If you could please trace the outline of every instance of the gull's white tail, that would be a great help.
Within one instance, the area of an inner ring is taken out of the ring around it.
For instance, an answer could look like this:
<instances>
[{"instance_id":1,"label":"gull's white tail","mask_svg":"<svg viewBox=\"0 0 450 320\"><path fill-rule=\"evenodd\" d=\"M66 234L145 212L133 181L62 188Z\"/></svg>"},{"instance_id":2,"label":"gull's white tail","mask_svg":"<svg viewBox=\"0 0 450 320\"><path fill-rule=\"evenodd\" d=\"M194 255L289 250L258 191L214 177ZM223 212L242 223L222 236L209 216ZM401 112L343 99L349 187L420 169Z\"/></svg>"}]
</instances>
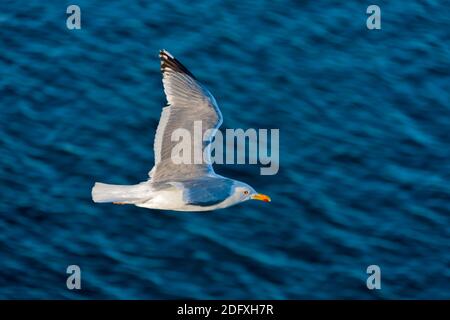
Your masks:
<instances>
[{"instance_id":1,"label":"gull's white tail","mask_svg":"<svg viewBox=\"0 0 450 320\"><path fill-rule=\"evenodd\" d=\"M92 190L92 197L93 201L98 203L113 202L129 203L131 204L138 203L144 201L149 197L151 190L149 184L144 182L136 185L116 185L100 183L96 182Z\"/></svg>"}]
</instances>

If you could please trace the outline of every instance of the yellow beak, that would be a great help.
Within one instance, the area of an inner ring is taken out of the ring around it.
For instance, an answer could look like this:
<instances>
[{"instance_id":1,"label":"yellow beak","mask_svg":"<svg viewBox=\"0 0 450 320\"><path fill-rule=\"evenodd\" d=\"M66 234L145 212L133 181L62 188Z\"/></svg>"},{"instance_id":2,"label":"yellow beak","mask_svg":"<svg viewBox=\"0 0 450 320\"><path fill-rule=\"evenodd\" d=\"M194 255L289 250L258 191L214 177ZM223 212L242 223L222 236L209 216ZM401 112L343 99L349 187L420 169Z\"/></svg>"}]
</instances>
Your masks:
<instances>
[{"instance_id":1,"label":"yellow beak","mask_svg":"<svg viewBox=\"0 0 450 320\"><path fill-rule=\"evenodd\" d=\"M266 202L270 202L271 200L272 199L268 196L263 194L256 194L251 196L251 199L256 200L258 200Z\"/></svg>"}]
</instances>

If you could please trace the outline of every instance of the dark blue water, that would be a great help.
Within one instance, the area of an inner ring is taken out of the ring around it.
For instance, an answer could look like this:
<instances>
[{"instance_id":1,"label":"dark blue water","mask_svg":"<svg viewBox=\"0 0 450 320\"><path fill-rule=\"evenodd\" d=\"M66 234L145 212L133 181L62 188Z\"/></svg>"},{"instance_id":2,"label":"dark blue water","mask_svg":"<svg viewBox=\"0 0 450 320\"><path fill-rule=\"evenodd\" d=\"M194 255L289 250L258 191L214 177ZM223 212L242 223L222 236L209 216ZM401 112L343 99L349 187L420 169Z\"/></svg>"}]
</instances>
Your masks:
<instances>
[{"instance_id":1,"label":"dark blue water","mask_svg":"<svg viewBox=\"0 0 450 320\"><path fill-rule=\"evenodd\" d=\"M283 1L267 3L260 1L75 1L81 8L81 30L67 30L65 11L70 1L0 1L0 298L135 298L139 299L194 298L322 299L327 298L375 299L406 298L450 298L450 45L449 1L378 1L382 11L382 30L370 31L366 28L366 4L358 1ZM272 197L272 203L250 202L212 213L196 214L153 211L130 206L92 204L90 192L95 181L129 185L146 179L147 172L153 164L153 137L164 101L157 52L164 47L175 55L214 93L224 116L223 128L280 128L280 172L274 176L259 176L259 166L216 165L217 172L246 182ZM82 269L82 291L69 291L66 287L66 268L75 263ZM383 289L371 291L366 288L366 268L373 263L381 267Z\"/></svg>"}]
</instances>

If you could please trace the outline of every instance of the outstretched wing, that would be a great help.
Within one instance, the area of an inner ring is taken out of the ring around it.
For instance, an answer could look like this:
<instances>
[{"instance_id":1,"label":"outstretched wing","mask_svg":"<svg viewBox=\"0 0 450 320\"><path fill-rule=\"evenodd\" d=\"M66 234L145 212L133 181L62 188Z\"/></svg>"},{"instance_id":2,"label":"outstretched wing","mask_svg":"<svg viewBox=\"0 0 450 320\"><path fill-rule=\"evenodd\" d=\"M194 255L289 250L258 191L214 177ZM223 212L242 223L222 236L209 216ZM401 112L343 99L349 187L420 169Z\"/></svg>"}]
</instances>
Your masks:
<instances>
[{"instance_id":1,"label":"outstretched wing","mask_svg":"<svg viewBox=\"0 0 450 320\"><path fill-rule=\"evenodd\" d=\"M154 144L155 166L149 174L153 182L168 181L177 181L205 175L214 172L212 166L202 160L201 164L194 164L194 155L203 154L210 143L217 129L222 124L222 115L213 96L196 79L193 74L167 51L161 50L160 55L164 90L168 104L163 108L156 134ZM172 141L172 133L177 129L185 129L191 135L190 152L190 164L175 164L171 158L172 151L179 141ZM201 128L201 136L204 142L200 144L194 143L194 124L197 130Z\"/></svg>"}]
</instances>

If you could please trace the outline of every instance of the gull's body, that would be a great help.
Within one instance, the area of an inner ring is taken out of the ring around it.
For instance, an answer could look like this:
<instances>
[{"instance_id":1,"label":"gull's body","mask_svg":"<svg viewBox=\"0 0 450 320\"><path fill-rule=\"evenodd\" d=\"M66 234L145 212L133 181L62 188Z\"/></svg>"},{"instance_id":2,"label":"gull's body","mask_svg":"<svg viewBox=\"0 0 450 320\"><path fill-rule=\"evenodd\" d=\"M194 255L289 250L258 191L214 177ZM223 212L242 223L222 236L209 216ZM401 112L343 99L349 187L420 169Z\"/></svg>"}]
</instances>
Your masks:
<instances>
[{"instance_id":1,"label":"gull's body","mask_svg":"<svg viewBox=\"0 0 450 320\"><path fill-rule=\"evenodd\" d=\"M209 143L222 122L222 116L214 98L179 61L172 57L167 51L163 50L160 53L164 90L169 104L163 108L154 143L155 165L149 173L149 180L135 185L125 186L96 183L92 190L92 197L94 202L111 202L119 204L133 204L140 207L155 209L182 211L207 211L224 208L251 199L270 201L269 197L255 192L253 188L244 183L217 175L208 161L201 164L176 164L171 158L173 148L176 143L171 140L172 132L177 129L193 130L195 120L202 122L202 135ZM202 147L202 154L209 146L206 142ZM195 152L193 143L191 155Z\"/></svg>"}]
</instances>

